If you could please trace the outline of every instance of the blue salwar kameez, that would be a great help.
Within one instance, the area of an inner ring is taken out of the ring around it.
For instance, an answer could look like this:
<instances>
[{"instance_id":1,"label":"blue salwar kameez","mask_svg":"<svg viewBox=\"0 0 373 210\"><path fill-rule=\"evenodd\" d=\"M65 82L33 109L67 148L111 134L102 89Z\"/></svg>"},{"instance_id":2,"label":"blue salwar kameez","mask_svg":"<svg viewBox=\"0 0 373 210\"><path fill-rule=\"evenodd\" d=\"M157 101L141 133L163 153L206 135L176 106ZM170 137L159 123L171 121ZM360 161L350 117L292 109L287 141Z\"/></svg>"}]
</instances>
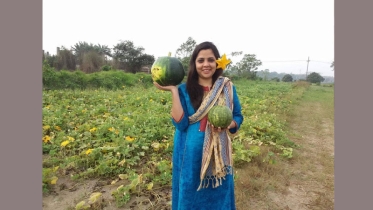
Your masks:
<instances>
[{"instance_id":1,"label":"blue salwar kameez","mask_svg":"<svg viewBox=\"0 0 373 210\"><path fill-rule=\"evenodd\" d=\"M211 181L208 188L203 188L197 191L200 184L200 175L204 137L205 133L201 126L201 121L193 124L189 124L188 117L194 114L195 112L188 94L185 83L178 86L180 100L184 113L181 119L172 119L172 122L176 129L174 136L172 180L172 210L235 210L234 182L232 174L228 174L222 182L222 185L216 188L212 188ZM236 91L235 86L233 86L233 119L236 123L236 127L229 130L232 133L236 133L243 121L243 117L241 113L241 106Z\"/></svg>"}]
</instances>

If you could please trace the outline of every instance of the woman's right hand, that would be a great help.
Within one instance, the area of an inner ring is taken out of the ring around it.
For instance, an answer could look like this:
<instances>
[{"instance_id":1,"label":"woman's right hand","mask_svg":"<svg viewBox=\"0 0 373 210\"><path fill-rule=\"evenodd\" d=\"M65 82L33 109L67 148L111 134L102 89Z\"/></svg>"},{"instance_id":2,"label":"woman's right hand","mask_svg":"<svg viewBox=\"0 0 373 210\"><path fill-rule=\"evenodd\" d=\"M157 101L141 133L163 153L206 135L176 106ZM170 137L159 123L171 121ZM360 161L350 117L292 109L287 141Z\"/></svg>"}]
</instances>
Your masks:
<instances>
[{"instance_id":1,"label":"woman's right hand","mask_svg":"<svg viewBox=\"0 0 373 210\"><path fill-rule=\"evenodd\" d=\"M172 100L171 115L174 119L179 119L183 116L184 112L181 104L179 95L178 88L177 86L162 86L157 83L158 82L153 82L154 85L157 89L165 91L170 91L172 96Z\"/></svg>"},{"instance_id":2,"label":"woman's right hand","mask_svg":"<svg viewBox=\"0 0 373 210\"><path fill-rule=\"evenodd\" d=\"M166 91L170 91L177 90L177 87L175 86L162 86L157 83L158 82L153 82L154 86L160 90Z\"/></svg>"}]
</instances>

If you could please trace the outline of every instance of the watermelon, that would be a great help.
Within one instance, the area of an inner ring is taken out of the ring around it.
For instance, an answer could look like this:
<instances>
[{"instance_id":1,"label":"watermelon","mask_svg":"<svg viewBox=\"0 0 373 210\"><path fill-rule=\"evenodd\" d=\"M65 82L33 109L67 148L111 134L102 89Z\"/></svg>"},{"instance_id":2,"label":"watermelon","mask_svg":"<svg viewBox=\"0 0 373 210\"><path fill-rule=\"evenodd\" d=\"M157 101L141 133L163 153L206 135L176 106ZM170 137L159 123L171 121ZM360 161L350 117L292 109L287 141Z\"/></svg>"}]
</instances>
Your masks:
<instances>
[{"instance_id":1,"label":"watermelon","mask_svg":"<svg viewBox=\"0 0 373 210\"><path fill-rule=\"evenodd\" d=\"M219 105L215 105L217 106L212 107L208 113L208 121L215 127L225 128L230 125L230 124L233 119L233 115L231 109L228 108L230 107Z\"/></svg>"},{"instance_id":2,"label":"watermelon","mask_svg":"<svg viewBox=\"0 0 373 210\"><path fill-rule=\"evenodd\" d=\"M179 59L175 57L171 57L170 53L168 56L160 57L154 62L151 68L151 73L153 81L157 82L159 85L164 86L168 86L170 85L175 86L181 83L184 78L185 74L183 66Z\"/></svg>"}]
</instances>

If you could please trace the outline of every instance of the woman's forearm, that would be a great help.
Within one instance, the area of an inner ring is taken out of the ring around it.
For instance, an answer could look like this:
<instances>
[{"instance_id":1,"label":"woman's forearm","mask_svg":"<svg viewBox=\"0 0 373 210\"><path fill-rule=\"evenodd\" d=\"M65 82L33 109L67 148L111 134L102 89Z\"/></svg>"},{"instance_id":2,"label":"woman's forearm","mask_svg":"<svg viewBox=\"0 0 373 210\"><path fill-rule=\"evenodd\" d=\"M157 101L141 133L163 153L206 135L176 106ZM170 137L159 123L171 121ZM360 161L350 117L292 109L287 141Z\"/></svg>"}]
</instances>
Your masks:
<instances>
[{"instance_id":1,"label":"woman's forearm","mask_svg":"<svg viewBox=\"0 0 373 210\"><path fill-rule=\"evenodd\" d=\"M172 98L171 116L176 120L180 120L183 114L183 109L181 104L179 95L178 90L179 89L175 88L171 90Z\"/></svg>"}]
</instances>

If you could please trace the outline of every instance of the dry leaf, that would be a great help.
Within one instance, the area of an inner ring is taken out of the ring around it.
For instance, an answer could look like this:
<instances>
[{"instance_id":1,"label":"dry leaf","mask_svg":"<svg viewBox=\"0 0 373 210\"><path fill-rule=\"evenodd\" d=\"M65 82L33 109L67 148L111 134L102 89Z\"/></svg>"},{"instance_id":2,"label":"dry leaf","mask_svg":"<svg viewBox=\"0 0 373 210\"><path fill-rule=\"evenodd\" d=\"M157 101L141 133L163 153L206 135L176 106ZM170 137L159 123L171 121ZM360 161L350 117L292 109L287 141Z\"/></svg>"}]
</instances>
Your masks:
<instances>
[{"instance_id":1,"label":"dry leaf","mask_svg":"<svg viewBox=\"0 0 373 210\"><path fill-rule=\"evenodd\" d=\"M152 190L153 186L153 183L152 182L148 184L147 187L148 190Z\"/></svg>"},{"instance_id":2,"label":"dry leaf","mask_svg":"<svg viewBox=\"0 0 373 210\"><path fill-rule=\"evenodd\" d=\"M90 208L90 205L86 205L85 201L82 201L78 203L75 208L77 210L86 209Z\"/></svg>"},{"instance_id":3,"label":"dry leaf","mask_svg":"<svg viewBox=\"0 0 373 210\"><path fill-rule=\"evenodd\" d=\"M89 203L92 204L96 202L100 197L102 194L103 193L98 192L94 192L96 193L92 193L89 199Z\"/></svg>"},{"instance_id":4,"label":"dry leaf","mask_svg":"<svg viewBox=\"0 0 373 210\"><path fill-rule=\"evenodd\" d=\"M113 185L120 179L115 179L117 180L114 180L110 183Z\"/></svg>"},{"instance_id":5,"label":"dry leaf","mask_svg":"<svg viewBox=\"0 0 373 210\"><path fill-rule=\"evenodd\" d=\"M120 179L123 179L121 180L126 179L128 178L128 175L125 174L122 174L118 175Z\"/></svg>"}]
</instances>

